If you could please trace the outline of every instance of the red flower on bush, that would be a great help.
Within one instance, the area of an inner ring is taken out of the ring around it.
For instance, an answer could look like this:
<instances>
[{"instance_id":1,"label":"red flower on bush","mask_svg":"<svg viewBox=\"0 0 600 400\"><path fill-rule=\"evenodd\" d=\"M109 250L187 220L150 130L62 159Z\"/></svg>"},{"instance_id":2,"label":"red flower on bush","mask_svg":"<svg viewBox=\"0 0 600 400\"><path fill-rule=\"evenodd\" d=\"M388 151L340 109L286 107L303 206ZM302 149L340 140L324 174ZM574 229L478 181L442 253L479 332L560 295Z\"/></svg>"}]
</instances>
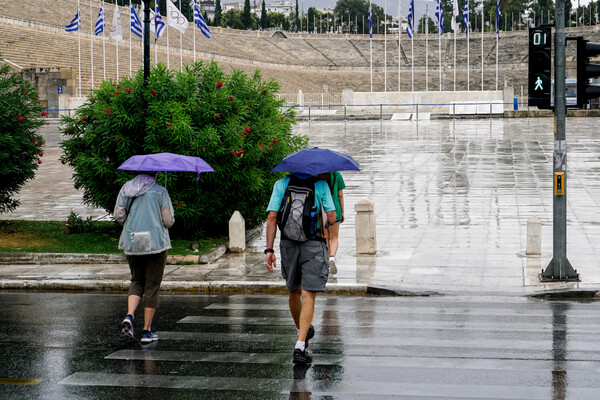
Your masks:
<instances>
[{"instance_id":1,"label":"red flower on bush","mask_svg":"<svg viewBox=\"0 0 600 400\"><path fill-rule=\"evenodd\" d=\"M82 118L83 121L86 121L87 120L87 116L85 114Z\"/></svg>"},{"instance_id":2,"label":"red flower on bush","mask_svg":"<svg viewBox=\"0 0 600 400\"><path fill-rule=\"evenodd\" d=\"M250 128L246 126L244 129L245 129L246 133L249 133L251 129Z\"/></svg>"},{"instance_id":3,"label":"red flower on bush","mask_svg":"<svg viewBox=\"0 0 600 400\"><path fill-rule=\"evenodd\" d=\"M41 114L42 117L45 117L47 115L47 111L43 111Z\"/></svg>"},{"instance_id":4,"label":"red flower on bush","mask_svg":"<svg viewBox=\"0 0 600 400\"><path fill-rule=\"evenodd\" d=\"M249 106L245 106L247 107L244 109L248 110L249 108Z\"/></svg>"},{"instance_id":5,"label":"red flower on bush","mask_svg":"<svg viewBox=\"0 0 600 400\"><path fill-rule=\"evenodd\" d=\"M22 115L21 114L20 110L17 115L18 116Z\"/></svg>"},{"instance_id":6,"label":"red flower on bush","mask_svg":"<svg viewBox=\"0 0 600 400\"><path fill-rule=\"evenodd\" d=\"M69 231L68 230L64 230L65 235L66 234L69 234Z\"/></svg>"},{"instance_id":7,"label":"red flower on bush","mask_svg":"<svg viewBox=\"0 0 600 400\"><path fill-rule=\"evenodd\" d=\"M120 92L114 92L114 95L120 95Z\"/></svg>"},{"instance_id":8,"label":"red flower on bush","mask_svg":"<svg viewBox=\"0 0 600 400\"><path fill-rule=\"evenodd\" d=\"M42 157L43 156L43 152L42 152L38 154L40 155L38 156Z\"/></svg>"},{"instance_id":9,"label":"red flower on bush","mask_svg":"<svg viewBox=\"0 0 600 400\"><path fill-rule=\"evenodd\" d=\"M118 136L114 139L117 141L121 140L122 139L121 136Z\"/></svg>"},{"instance_id":10,"label":"red flower on bush","mask_svg":"<svg viewBox=\"0 0 600 400\"><path fill-rule=\"evenodd\" d=\"M274 139L273 142L275 145L278 141L278 139Z\"/></svg>"},{"instance_id":11,"label":"red flower on bush","mask_svg":"<svg viewBox=\"0 0 600 400\"><path fill-rule=\"evenodd\" d=\"M216 83L216 88L221 88L223 85L224 84L220 81L218 81L217 85Z\"/></svg>"},{"instance_id":12,"label":"red flower on bush","mask_svg":"<svg viewBox=\"0 0 600 400\"><path fill-rule=\"evenodd\" d=\"M157 92L153 89L151 89L151 94L153 95L157 95Z\"/></svg>"},{"instance_id":13,"label":"red flower on bush","mask_svg":"<svg viewBox=\"0 0 600 400\"><path fill-rule=\"evenodd\" d=\"M178 208L184 205L182 204L184 203L180 202L178 203L177 203L176 207Z\"/></svg>"},{"instance_id":14,"label":"red flower on bush","mask_svg":"<svg viewBox=\"0 0 600 400\"><path fill-rule=\"evenodd\" d=\"M268 91L267 90L266 88L265 90L263 90L262 94L265 95L266 95Z\"/></svg>"},{"instance_id":15,"label":"red flower on bush","mask_svg":"<svg viewBox=\"0 0 600 400\"><path fill-rule=\"evenodd\" d=\"M170 129L172 129L172 125L170 122L168 125L168 129L172 130Z\"/></svg>"},{"instance_id":16,"label":"red flower on bush","mask_svg":"<svg viewBox=\"0 0 600 400\"><path fill-rule=\"evenodd\" d=\"M262 149L263 145L262 143L258 145L260 146L258 147L261 147Z\"/></svg>"},{"instance_id":17,"label":"red flower on bush","mask_svg":"<svg viewBox=\"0 0 600 400\"><path fill-rule=\"evenodd\" d=\"M269 148L269 150L270 152L273 148L272 144Z\"/></svg>"},{"instance_id":18,"label":"red flower on bush","mask_svg":"<svg viewBox=\"0 0 600 400\"><path fill-rule=\"evenodd\" d=\"M218 114L214 114L214 118L218 118L221 116Z\"/></svg>"},{"instance_id":19,"label":"red flower on bush","mask_svg":"<svg viewBox=\"0 0 600 400\"><path fill-rule=\"evenodd\" d=\"M228 99L229 101L233 101L233 97L231 96L229 96Z\"/></svg>"},{"instance_id":20,"label":"red flower on bush","mask_svg":"<svg viewBox=\"0 0 600 400\"><path fill-rule=\"evenodd\" d=\"M61 164L65 164L65 160L61 160Z\"/></svg>"},{"instance_id":21,"label":"red flower on bush","mask_svg":"<svg viewBox=\"0 0 600 400\"><path fill-rule=\"evenodd\" d=\"M118 84L116 84L116 88L120 88L120 85Z\"/></svg>"},{"instance_id":22,"label":"red flower on bush","mask_svg":"<svg viewBox=\"0 0 600 400\"><path fill-rule=\"evenodd\" d=\"M21 123L23 121L23 117L21 116L18 118Z\"/></svg>"},{"instance_id":23,"label":"red flower on bush","mask_svg":"<svg viewBox=\"0 0 600 400\"><path fill-rule=\"evenodd\" d=\"M49 126L49 122L47 122L46 125Z\"/></svg>"},{"instance_id":24,"label":"red flower on bush","mask_svg":"<svg viewBox=\"0 0 600 400\"><path fill-rule=\"evenodd\" d=\"M105 115L107 115L111 113L111 110L107 108L105 111Z\"/></svg>"},{"instance_id":25,"label":"red flower on bush","mask_svg":"<svg viewBox=\"0 0 600 400\"><path fill-rule=\"evenodd\" d=\"M200 148L201 150L204 149L204 146L201 146Z\"/></svg>"},{"instance_id":26,"label":"red flower on bush","mask_svg":"<svg viewBox=\"0 0 600 400\"><path fill-rule=\"evenodd\" d=\"M281 123L284 119L283 115L280 119L280 121Z\"/></svg>"},{"instance_id":27,"label":"red flower on bush","mask_svg":"<svg viewBox=\"0 0 600 400\"><path fill-rule=\"evenodd\" d=\"M37 142L37 140L38 139L34 138L32 140L33 143Z\"/></svg>"},{"instance_id":28,"label":"red flower on bush","mask_svg":"<svg viewBox=\"0 0 600 400\"><path fill-rule=\"evenodd\" d=\"M42 164L42 160L38 160L38 164Z\"/></svg>"}]
</instances>

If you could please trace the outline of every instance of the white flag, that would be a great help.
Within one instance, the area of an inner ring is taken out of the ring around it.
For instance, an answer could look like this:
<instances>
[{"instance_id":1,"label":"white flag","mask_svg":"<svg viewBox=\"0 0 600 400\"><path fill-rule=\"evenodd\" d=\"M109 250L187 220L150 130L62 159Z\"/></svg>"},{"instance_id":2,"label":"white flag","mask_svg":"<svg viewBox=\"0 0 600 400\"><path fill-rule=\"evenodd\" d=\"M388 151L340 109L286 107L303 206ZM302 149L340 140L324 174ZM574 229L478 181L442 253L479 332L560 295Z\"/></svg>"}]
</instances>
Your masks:
<instances>
[{"instance_id":1,"label":"white flag","mask_svg":"<svg viewBox=\"0 0 600 400\"><path fill-rule=\"evenodd\" d=\"M459 10L457 0L453 0L453 9L451 23L451 27L454 33L455 32L460 29L459 28L458 24L456 21L456 19L459 15Z\"/></svg>"},{"instance_id":2,"label":"white flag","mask_svg":"<svg viewBox=\"0 0 600 400\"><path fill-rule=\"evenodd\" d=\"M186 18L177 8L170 0L166 0L167 6L167 17L166 15L168 25L178 30L183 34L184 34L189 24L188 20Z\"/></svg>"},{"instance_id":3,"label":"white flag","mask_svg":"<svg viewBox=\"0 0 600 400\"><path fill-rule=\"evenodd\" d=\"M115 7L115 11L113 16L112 25L110 29L110 32L109 37L118 42L119 41L123 40L123 30L122 30L120 14L119 8L116 4Z\"/></svg>"}]
</instances>

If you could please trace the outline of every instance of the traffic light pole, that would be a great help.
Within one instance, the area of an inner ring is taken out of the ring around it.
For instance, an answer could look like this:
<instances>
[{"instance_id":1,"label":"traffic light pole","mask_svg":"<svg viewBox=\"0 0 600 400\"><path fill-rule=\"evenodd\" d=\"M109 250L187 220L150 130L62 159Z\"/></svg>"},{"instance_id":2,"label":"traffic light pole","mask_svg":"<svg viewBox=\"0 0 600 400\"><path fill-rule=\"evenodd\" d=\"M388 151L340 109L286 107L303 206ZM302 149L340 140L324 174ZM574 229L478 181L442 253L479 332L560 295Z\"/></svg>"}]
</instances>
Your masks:
<instances>
[{"instance_id":1,"label":"traffic light pole","mask_svg":"<svg viewBox=\"0 0 600 400\"><path fill-rule=\"evenodd\" d=\"M549 264L539 277L542 282L565 281L579 281L579 275L573 268L567 258L566 253L567 248L566 235L567 196L566 185L567 170L566 165L566 142L565 138L566 124L566 95L565 90L566 62L565 5L565 0L555 0L555 56L554 60L555 70L555 99L554 103L555 121L555 131L553 159L553 179L554 183L553 206L553 257Z\"/></svg>"}]
</instances>

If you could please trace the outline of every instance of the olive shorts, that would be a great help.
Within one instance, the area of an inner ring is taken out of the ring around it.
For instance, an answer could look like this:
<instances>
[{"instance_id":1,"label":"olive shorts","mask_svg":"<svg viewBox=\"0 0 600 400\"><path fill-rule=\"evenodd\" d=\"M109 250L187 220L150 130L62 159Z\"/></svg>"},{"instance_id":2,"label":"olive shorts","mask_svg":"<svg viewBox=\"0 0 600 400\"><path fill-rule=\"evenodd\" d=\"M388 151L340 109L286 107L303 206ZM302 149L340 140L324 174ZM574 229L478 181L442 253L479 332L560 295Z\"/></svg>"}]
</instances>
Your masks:
<instances>
[{"instance_id":1,"label":"olive shorts","mask_svg":"<svg viewBox=\"0 0 600 400\"><path fill-rule=\"evenodd\" d=\"M327 259L327 249L325 244L316 240L308 240L304 242L300 242L284 239L280 241L281 263L282 275L286 282L286 289L291 292L297 289L299 284L303 290L314 292L324 292L328 278L329 270L329 265Z\"/></svg>"},{"instance_id":2,"label":"olive shorts","mask_svg":"<svg viewBox=\"0 0 600 400\"><path fill-rule=\"evenodd\" d=\"M152 308L157 308L159 303L158 296L166 262L167 250L157 254L141 255L126 255L128 261L131 273L131 284L128 293L130 295L136 295L140 297L145 296L145 307Z\"/></svg>"}]
</instances>

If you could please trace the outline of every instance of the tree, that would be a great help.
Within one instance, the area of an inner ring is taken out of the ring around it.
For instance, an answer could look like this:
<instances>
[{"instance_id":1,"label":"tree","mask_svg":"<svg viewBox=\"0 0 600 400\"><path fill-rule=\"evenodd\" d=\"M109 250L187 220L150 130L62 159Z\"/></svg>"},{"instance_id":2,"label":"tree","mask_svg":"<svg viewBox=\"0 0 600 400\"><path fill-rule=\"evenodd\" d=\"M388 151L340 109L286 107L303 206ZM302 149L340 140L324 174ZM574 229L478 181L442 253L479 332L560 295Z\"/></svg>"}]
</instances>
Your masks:
<instances>
[{"instance_id":1,"label":"tree","mask_svg":"<svg viewBox=\"0 0 600 400\"><path fill-rule=\"evenodd\" d=\"M309 33L312 33L314 29L315 19L315 11L314 7L310 7L308 10L307 21L307 29Z\"/></svg>"},{"instance_id":2,"label":"tree","mask_svg":"<svg viewBox=\"0 0 600 400\"><path fill-rule=\"evenodd\" d=\"M242 11L233 9L232 9L223 14L221 21L221 26L230 28L235 29L245 29L242 20Z\"/></svg>"},{"instance_id":3,"label":"tree","mask_svg":"<svg viewBox=\"0 0 600 400\"><path fill-rule=\"evenodd\" d=\"M33 178L43 155L43 138L36 133L38 128L45 123L38 117L46 115L37 101L37 93L35 87L22 79L20 75L12 72L8 64L2 63L0 67L0 213L14 211L19 205L19 201L15 197L25 183Z\"/></svg>"},{"instance_id":4,"label":"tree","mask_svg":"<svg viewBox=\"0 0 600 400\"><path fill-rule=\"evenodd\" d=\"M295 17L295 29L297 33L300 29L300 25L299 12L298 0L296 0Z\"/></svg>"},{"instance_id":5,"label":"tree","mask_svg":"<svg viewBox=\"0 0 600 400\"><path fill-rule=\"evenodd\" d=\"M265 211L274 182L283 175L269 172L282 158L308 145L306 137L292 133L295 118L293 109L282 111L283 100L276 100L279 84L273 80L265 82L257 70L252 76L236 70L227 76L215 62L204 64L200 62L187 67L181 72L174 72L160 64L152 69L147 88L143 84L143 72L139 71L134 78L126 77L117 82L109 80L102 83L99 89L93 91L84 105L77 109L74 117L63 116L63 132L67 138L61 144L64 153L62 159L73 168L75 187L84 190L84 203L112 212L121 185L133 176L131 172L118 170L118 166L133 155L166 152L202 157L216 172L200 174L198 182L196 173L169 173L167 185L174 206L176 222L173 233L192 232L219 234L227 232L229 219L236 209L243 215L249 227L256 226L267 218ZM162 173L158 182L164 184L165 177Z\"/></svg>"},{"instance_id":6,"label":"tree","mask_svg":"<svg viewBox=\"0 0 600 400\"><path fill-rule=\"evenodd\" d=\"M261 29L267 29L268 25L268 20L266 8L265 0L262 1L262 6L260 22Z\"/></svg>"},{"instance_id":7,"label":"tree","mask_svg":"<svg viewBox=\"0 0 600 400\"><path fill-rule=\"evenodd\" d=\"M220 0L216 0L215 6L214 21L214 25L217 26L221 26L222 12L221 2Z\"/></svg>"},{"instance_id":8,"label":"tree","mask_svg":"<svg viewBox=\"0 0 600 400\"><path fill-rule=\"evenodd\" d=\"M268 27L275 28L279 28L285 30L289 30L290 25L289 20L283 13L279 13L273 12L272 13L268 13Z\"/></svg>"},{"instance_id":9,"label":"tree","mask_svg":"<svg viewBox=\"0 0 600 400\"><path fill-rule=\"evenodd\" d=\"M250 0L245 0L244 5L244 7L242 17L242 21L243 29L247 29L246 30L250 29L252 22L251 11Z\"/></svg>"}]
</instances>

